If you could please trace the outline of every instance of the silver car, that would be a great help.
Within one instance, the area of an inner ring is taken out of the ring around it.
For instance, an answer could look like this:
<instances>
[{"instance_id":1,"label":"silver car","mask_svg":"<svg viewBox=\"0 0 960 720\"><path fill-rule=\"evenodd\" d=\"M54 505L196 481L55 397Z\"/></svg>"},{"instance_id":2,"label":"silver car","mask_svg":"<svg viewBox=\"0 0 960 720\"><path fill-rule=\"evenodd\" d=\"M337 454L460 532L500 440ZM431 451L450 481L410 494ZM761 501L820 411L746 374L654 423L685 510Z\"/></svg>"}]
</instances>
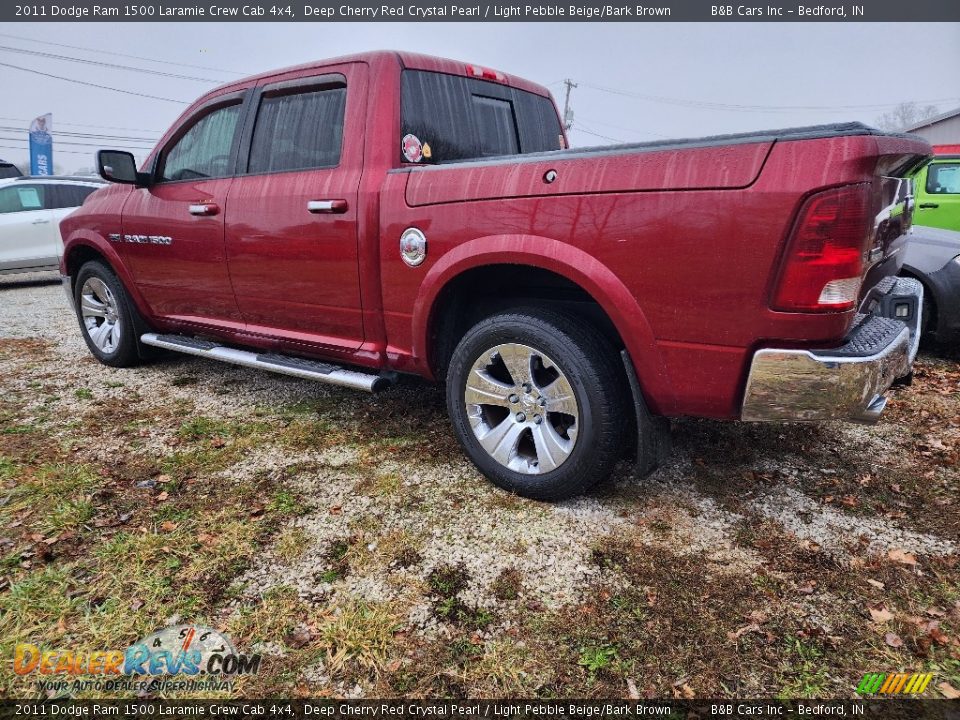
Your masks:
<instances>
[{"instance_id":1,"label":"silver car","mask_svg":"<svg viewBox=\"0 0 960 720\"><path fill-rule=\"evenodd\" d=\"M901 274L921 281L925 288L923 320L923 331L943 343L960 341L960 232L915 225L910 237Z\"/></svg>"}]
</instances>

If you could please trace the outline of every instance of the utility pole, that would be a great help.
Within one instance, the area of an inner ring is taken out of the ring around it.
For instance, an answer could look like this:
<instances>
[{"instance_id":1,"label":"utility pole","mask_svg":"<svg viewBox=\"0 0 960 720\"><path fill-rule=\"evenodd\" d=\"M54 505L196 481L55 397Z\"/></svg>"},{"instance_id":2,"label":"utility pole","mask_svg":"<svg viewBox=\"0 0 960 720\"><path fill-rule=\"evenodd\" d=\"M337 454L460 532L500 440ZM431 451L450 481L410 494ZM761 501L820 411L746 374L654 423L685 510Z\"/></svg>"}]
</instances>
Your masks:
<instances>
[{"instance_id":1,"label":"utility pole","mask_svg":"<svg viewBox=\"0 0 960 720\"><path fill-rule=\"evenodd\" d=\"M572 89L579 86L570 79L565 79L563 82L566 87L563 117L564 127L567 130L571 130L573 123L573 112L570 106L570 95Z\"/></svg>"}]
</instances>

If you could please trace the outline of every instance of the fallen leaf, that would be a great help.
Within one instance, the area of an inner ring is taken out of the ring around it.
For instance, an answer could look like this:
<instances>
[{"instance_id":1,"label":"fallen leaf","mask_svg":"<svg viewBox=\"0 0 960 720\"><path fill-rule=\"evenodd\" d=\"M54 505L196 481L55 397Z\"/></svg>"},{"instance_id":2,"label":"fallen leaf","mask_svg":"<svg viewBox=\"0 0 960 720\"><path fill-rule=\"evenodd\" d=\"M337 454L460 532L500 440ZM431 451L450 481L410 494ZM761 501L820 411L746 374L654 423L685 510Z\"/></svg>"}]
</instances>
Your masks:
<instances>
[{"instance_id":1,"label":"fallen leaf","mask_svg":"<svg viewBox=\"0 0 960 720\"><path fill-rule=\"evenodd\" d=\"M217 448L223 448L226 444L225 440L219 437L217 437L212 439L210 443L212 447Z\"/></svg>"},{"instance_id":2,"label":"fallen leaf","mask_svg":"<svg viewBox=\"0 0 960 720\"><path fill-rule=\"evenodd\" d=\"M163 491L156 496L155 500L158 502L162 502L168 499L169 495L168 491Z\"/></svg>"},{"instance_id":3,"label":"fallen leaf","mask_svg":"<svg viewBox=\"0 0 960 720\"><path fill-rule=\"evenodd\" d=\"M138 598L134 598L130 604L130 610L136 612L144 606L144 602Z\"/></svg>"},{"instance_id":4,"label":"fallen leaf","mask_svg":"<svg viewBox=\"0 0 960 720\"><path fill-rule=\"evenodd\" d=\"M160 483L166 483L171 481L171 476L166 474L162 474L157 477L157 482Z\"/></svg>"},{"instance_id":5,"label":"fallen leaf","mask_svg":"<svg viewBox=\"0 0 960 720\"><path fill-rule=\"evenodd\" d=\"M309 644L312 638L310 630L302 626L295 629L285 640L287 645L293 648L298 649L302 648Z\"/></svg>"},{"instance_id":6,"label":"fallen leaf","mask_svg":"<svg viewBox=\"0 0 960 720\"><path fill-rule=\"evenodd\" d=\"M635 683L632 679L628 678L627 681L627 697L630 699L637 700L641 698L640 694L637 688Z\"/></svg>"},{"instance_id":7,"label":"fallen leaf","mask_svg":"<svg viewBox=\"0 0 960 720\"><path fill-rule=\"evenodd\" d=\"M342 514L342 507L338 505L334 505L336 506L331 506L329 509L330 514L334 515L338 515Z\"/></svg>"},{"instance_id":8,"label":"fallen leaf","mask_svg":"<svg viewBox=\"0 0 960 720\"><path fill-rule=\"evenodd\" d=\"M809 595L814 593L816 589L817 584L817 580L808 580L803 584L798 587L798 592Z\"/></svg>"},{"instance_id":9,"label":"fallen leaf","mask_svg":"<svg viewBox=\"0 0 960 720\"><path fill-rule=\"evenodd\" d=\"M893 619L894 615L883 606L868 608L871 617L871 621L874 623L880 624L888 622Z\"/></svg>"},{"instance_id":10,"label":"fallen leaf","mask_svg":"<svg viewBox=\"0 0 960 720\"><path fill-rule=\"evenodd\" d=\"M171 532L177 529L178 525L171 521L168 520L161 523L161 529L167 532Z\"/></svg>"},{"instance_id":11,"label":"fallen leaf","mask_svg":"<svg viewBox=\"0 0 960 720\"><path fill-rule=\"evenodd\" d=\"M856 497L848 495L840 499L840 503L848 507L852 508L857 507L858 501Z\"/></svg>"},{"instance_id":12,"label":"fallen leaf","mask_svg":"<svg viewBox=\"0 0 960 720\"><path fill-rule=\"evenodd\" d=\"M389 672L396 672L400 668L401 664L401 659L395 659L386 665L386 670Z\"/></svg>"},{"instance_id":13,"label":"fallen leaf","mask_svg":"<svg viewBox=\"0 0 960 720\"><path fill-rule=\"evenodd\" d=\"M903 641L901 637L895 633L890 632L885 635L885 641L888 646L895 648L899 648L903 647Z\"/></svg>"},{"instance_id":14,"label":"fallen leaf","mask_svg":"<svg viewBox=\"0 0 960 720\"><path fill-rule=\"evenodd\" d=\"M949 683L944 681L937 685L937 688L946 699L956 699L960 698L960 692Z\"/></svg>"},{"instance_id":15,"label":"fallen leaf","mask_svg":"<svg viewBox=\"0 0 960 720\"><path fill-rule=\"evenodd\" d=\"M937 627L931 629L929 632L929 636L934 643L944 646L950 644L951 641L949 636L944 633Z\"/></svg>"},{"instance_id":16,"label":"fallen leaf","mask_svg":"<svg viewBox=\"0 0 960 720\"><path fill-rule=\"evenodd\" d=\"M648 606L653 607L657 603L658 597L657 591L654 589L649 587L645 587L645 592Z\"/></svg>"},{"instance_id":17,"label":"fallen leaf","mask_svg":"<svg viewBox=\"0 0 960 720\"><path fill-rule=\"evenodd\" d=\"M735 641L746 634L754 632L760 632L760 626L756 623L751 623L744 626L733 632L728 632L727 636L731 641Z\"/></svg>"},{"instance_id":18,"label":"fallen leaf","mask_svg":"<svg viewBox=\"0 0 960 720\"><path fill-rule=\"evenodd\" d=\"M876 588L881 590L885 588L885 584L879 581L871 579L866 579L866 582Z\"/></svg>"},{"instance_id":19,"label":"fallen leaf","mask_svg":"<svg viewBox=\"0 0 960 720\"><path fill-rule=\"evenodd\" d=\"M904 565L913 566L917 565L917 560L916 556L903 550L894 548L888 552L888 558L893 561Z\"/></svg>"}]
</instances>

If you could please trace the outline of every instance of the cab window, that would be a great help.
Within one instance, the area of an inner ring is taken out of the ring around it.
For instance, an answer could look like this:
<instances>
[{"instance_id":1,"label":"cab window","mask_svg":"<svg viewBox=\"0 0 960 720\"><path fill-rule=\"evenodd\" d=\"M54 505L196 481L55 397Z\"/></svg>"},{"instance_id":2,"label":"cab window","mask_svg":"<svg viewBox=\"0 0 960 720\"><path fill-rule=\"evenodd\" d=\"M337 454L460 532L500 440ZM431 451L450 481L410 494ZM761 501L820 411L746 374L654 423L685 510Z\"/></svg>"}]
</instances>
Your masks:
<instances>
[{"instance_id":1,"label":"cab window","mask_svg":"<svg viewBox=\"0 0 960 720\"><path fill-rule=\"evenodd\" d=\"M0 214L28 211L44 210L44 185L13 185L0 190Z\"/></svg>"},{"instance_id":2,"label":"cab window","mask_svg":"<svg viewBox=\"0 0 960 720\"><path fill-rule=\"evenodd\" d=\"M347 90L340 82L333 86L316 87L271 91L267 89L262 95L254 128L247 173L268 173L338 166L340 161Z\"/></svg>"},{"instance_id":3,"label":"cab window","mask_svg":"<svg viewBox=\"0 0 960 720\"><path fill-rule=\"evenodd\" d=\"M159 179L163 181L173 181L225 177L232 173L231 160L242 105L239 99L236 103L220 107L204 115L191 126L164 154Z\"/></svg>"},{"instance_id":4,"label":"cab window","mask_svg":"<svg viewBox=\"0 0 960 720\"><path fill-rule=\"evenodd\" d=\"M515 155L561 149L562 130L557 113L550 98L497 83L461 76L418 70L405 70L402 75L401 133L397 140L403 163L401 140L408 135L414 135L424 149L422 163L439 163L488 157Z\"/></svg>"},{"instance_id":5,"label":"cab window","mask_svg":"<svg viewBox=\"0 0 960 720\"><path fill-rule=\"evenodd\" d=\"M960 194L960 163L935 163L928 166L927 177L925 189L928 194Z\"/></svg>"}]
</instances>

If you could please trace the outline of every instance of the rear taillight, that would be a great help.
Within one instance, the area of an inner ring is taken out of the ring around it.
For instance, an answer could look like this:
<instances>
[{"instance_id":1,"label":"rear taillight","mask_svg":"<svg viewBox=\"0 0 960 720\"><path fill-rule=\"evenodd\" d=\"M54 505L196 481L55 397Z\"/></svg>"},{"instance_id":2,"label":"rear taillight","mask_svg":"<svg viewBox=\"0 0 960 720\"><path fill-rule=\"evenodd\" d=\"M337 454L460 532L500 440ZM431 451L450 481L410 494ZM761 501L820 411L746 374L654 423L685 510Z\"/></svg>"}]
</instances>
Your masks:
<instances>
[{"instance_id":1,"label":"rear taillight","mask_svg":"<svg viewBox=\"0 0 960 720\"><path fill-rule=\"evenodd\" d=\"M866 253L870 239L870 187L867 183L822 191L812 196L804 203L789 241L772 300L772 309L791 312L834 312L850 310L855 306L864 274Z\"/></svg>"}]
</instances>

